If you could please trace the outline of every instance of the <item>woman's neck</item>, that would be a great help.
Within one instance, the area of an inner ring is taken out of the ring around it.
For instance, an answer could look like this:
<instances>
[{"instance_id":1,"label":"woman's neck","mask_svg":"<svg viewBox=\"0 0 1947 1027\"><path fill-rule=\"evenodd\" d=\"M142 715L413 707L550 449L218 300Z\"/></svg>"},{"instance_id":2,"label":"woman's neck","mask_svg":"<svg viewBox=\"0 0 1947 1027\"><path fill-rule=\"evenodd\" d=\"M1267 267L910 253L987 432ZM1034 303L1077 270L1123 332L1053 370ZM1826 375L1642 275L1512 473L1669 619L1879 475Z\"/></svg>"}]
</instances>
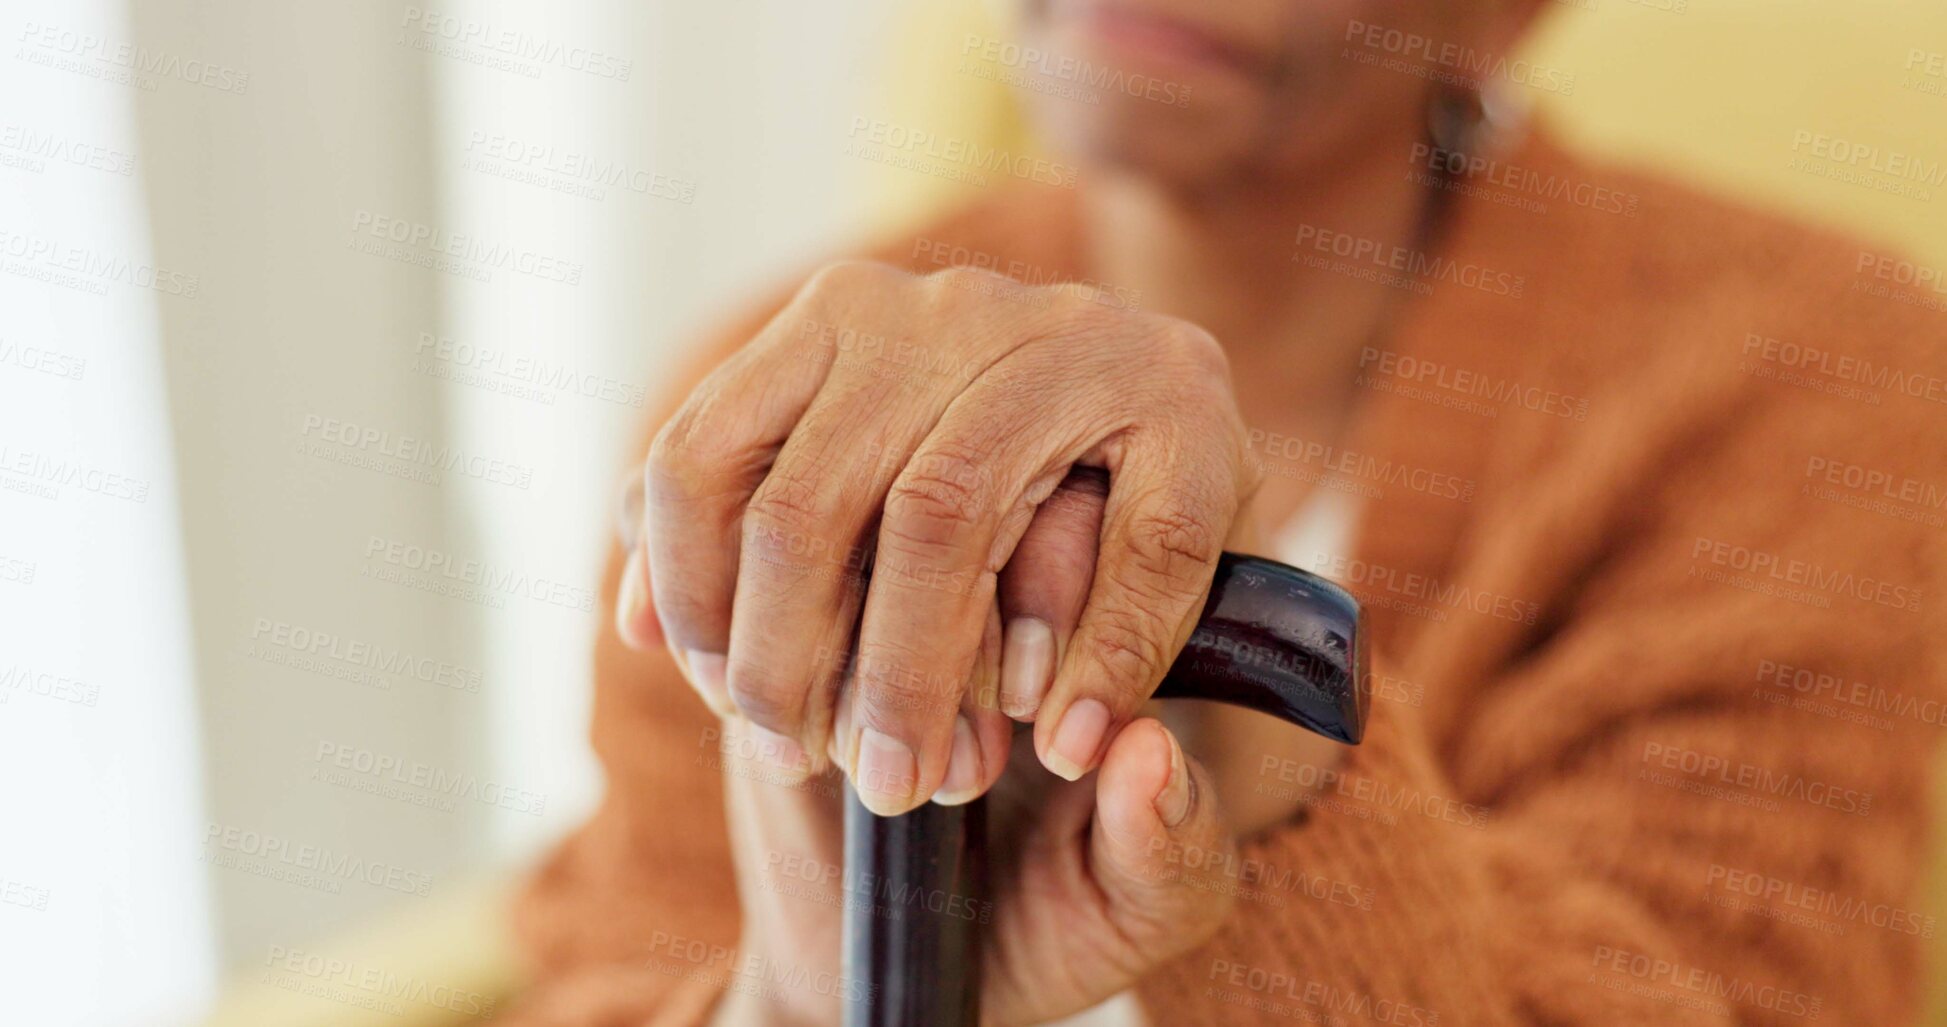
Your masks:
<instances>
[{"instance_id":1,"label":"woman's neck","mask_svg":"<svg viewBox=\"0 0 1947 1027\"><path fill-rule=\"evenodd\" d=\"M1359 272L1383 271L1387 255L1423 248L1431 193L1408 176L1406 153L1418 137L1418 125L1405 125L1388 137L1372 139L1349 161L1342 153L1327 174L1247 183L1194 195L1133 176L1108 173L1086 195L1088 258L1103 283L1138 294L1143 308L1189 320L1209 330L1227 347L1245 416L1256 429L1335 436L1351 412L1359 352L1383 332L1396 304L1411 295Z\"/></svg>"}]
</instances>

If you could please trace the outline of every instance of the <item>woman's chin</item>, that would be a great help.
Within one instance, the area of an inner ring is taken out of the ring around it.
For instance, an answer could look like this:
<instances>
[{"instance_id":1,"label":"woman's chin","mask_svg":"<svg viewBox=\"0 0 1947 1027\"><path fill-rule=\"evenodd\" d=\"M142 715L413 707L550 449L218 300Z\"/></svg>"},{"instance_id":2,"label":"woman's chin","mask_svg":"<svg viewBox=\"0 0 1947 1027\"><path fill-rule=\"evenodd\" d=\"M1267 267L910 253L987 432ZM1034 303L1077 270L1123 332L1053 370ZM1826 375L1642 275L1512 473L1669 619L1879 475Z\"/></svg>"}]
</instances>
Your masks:
<instances>
[{"instance_id":1,"label":"woman's chin","mask_svg":"<svg viewBox=\"0 0 1947 1027\"><path fill-rule=\"evenodd\" d=\"M1163 183L1186 185L1223 179L1250 156L1251 140L1249 131L1225 131L1223 124L1186 118L1159 118L1148 112L1131 112L1125 117L1111 110L1095 109L1083 112L1044 112L1037 120L1044 137L1064 153L1073 154L1086 167L1118 170Z\"/></svg>"}]
</instances>

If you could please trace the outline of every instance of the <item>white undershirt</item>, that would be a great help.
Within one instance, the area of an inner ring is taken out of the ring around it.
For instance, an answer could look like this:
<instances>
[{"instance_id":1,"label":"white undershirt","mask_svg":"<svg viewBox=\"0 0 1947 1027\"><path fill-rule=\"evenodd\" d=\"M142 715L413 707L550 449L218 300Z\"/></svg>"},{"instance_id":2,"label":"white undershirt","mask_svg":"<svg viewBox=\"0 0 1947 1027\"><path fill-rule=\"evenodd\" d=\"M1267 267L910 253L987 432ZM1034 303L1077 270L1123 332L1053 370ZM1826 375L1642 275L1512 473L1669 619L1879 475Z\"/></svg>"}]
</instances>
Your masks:
<instances>
[{"instance_id":1,"label":"white undershirt","mask_svg":"<svg viewBox=\"0 0 1947 1027\"><path fill-rule=\"evenodd\" d=\"M1351 558L1362 504L1353 493L1327 487L1314 487L1270 540L1272 553L1279 561L1321 575L1338 561ZM1150 1027L1149 1022L1133 991L1126 991L1074 1016L1051 1022L1050 1027Z\"/></svg>"}]
</instances>

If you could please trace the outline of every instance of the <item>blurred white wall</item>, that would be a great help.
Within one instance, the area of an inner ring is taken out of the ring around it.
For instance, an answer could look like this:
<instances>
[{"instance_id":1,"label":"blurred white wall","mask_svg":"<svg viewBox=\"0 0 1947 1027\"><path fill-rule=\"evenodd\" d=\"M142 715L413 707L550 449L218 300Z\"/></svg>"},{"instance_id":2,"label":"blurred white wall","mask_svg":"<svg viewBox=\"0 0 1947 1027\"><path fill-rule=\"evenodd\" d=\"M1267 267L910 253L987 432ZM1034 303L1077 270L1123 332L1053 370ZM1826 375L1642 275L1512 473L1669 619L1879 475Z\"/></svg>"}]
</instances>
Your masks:
<instances>
[{"instance_id":1,"label":"blurred white wall","mask_svg":"<svg viewBox=\"0 0 1947 1027\"><path fill-rule=\"evenodd\" d=\"M406 915L482 874L511 872L583 816L600 784L585 745L591 611L622 454L685 344L752 290L857 232L872 197L855 194L841 140L874 64L893 0L820 7L769 0L728 4L268 5L239 0L31 1L4 10L9 53L0 58L0 126L29 149L0 164L0 227L182 275L190 290L111 283L103 296L13 270L0 283L0 450L66 456L151 483L143 504L69 488L43 499L28 482L0 493L0 673L18 662L99 688L93 707L16 689L0 707L0 815L0 891L53 898L42 908L0 902L0 1023L171 1023L231 974L264 977L274 958L378 917ZM128 173L31 155L53 133L126 157ZM87 360L78 381L4 360L17 343Z\"/></svg>"},{"instance_id":2,"label":"blurred white wall","mask_svg":"<svg viewBox=\"0 0 1947 1027\"><path fill-rule=\"evenodd\" d=\"M513 371L444 393L452 431L498 452L533 453L535 489L468 504L458 513L480 552L578 572L577 587L587 588L611 538L614 496L622 461L683 348L763 287L857 232L871 201L850 187L857 178L838 141L879 58L876 43L894 3L877 0L827 8L784 3L594 5L537 16L531 4L472 4L461 21L422 15L414 23L449 44L472 34L510 34L539 50L544 40L565 45L557 61L516 61L513 68L456 59L436 60L432 161L440 171L440 222L494 240L514 240L572 264L573 284L520 275L447 281L441 323L455 365ZM586 749L589 623L551 611L485 632L485 659L516 685L493 693L492 749L508 778L549 794L547 818L495 818L496 839L526 853L581 816L594 786ZM532 385L543 374L578 382L576 391Z\"/></svg>"},{"instance_id":3,"label":"blurred white wall","mask_svg":"<svg viewBox=\"0 0 1947 1027\"><path fill-rule=\"evenodd\" d=\"M203 282L195 270L158 261L150 247L134 91L90 76L96 62L69 53L83 30L107 41L130 38L124 11L112 0L6 8L6 61L0 61L0 1024L135 1023L192 1010L215 980L215 916L198 849L206 820L193 667L159 314L189 305Z\"/></svg>"}]
</instances>

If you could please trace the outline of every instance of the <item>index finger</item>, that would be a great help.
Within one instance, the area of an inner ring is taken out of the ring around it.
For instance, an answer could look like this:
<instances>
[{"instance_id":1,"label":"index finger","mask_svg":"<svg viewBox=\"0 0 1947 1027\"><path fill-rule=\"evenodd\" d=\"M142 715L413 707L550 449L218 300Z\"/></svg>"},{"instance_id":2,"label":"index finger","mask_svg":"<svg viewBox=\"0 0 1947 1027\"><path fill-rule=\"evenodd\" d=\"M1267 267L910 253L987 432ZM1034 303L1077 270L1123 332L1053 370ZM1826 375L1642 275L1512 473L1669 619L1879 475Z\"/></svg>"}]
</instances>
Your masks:
<instances>
[{"instance_id":1,"label":"index finger","mask_svg":"<svg viewBox=\"0 0 1947 1027\"><path fill-rule=\"evenodd\" d=\"M1132 434L1113 474L1096 569L1085 609L1035 723L1035 747L1049 770L1072 781L1096 767L1108 742L1152 694L1192 632L1205 603L1230 522L1236 517L1238 488L1233 469L1200 454L1187 454L1152 432Z\"/></svg>"}]
</instances>

